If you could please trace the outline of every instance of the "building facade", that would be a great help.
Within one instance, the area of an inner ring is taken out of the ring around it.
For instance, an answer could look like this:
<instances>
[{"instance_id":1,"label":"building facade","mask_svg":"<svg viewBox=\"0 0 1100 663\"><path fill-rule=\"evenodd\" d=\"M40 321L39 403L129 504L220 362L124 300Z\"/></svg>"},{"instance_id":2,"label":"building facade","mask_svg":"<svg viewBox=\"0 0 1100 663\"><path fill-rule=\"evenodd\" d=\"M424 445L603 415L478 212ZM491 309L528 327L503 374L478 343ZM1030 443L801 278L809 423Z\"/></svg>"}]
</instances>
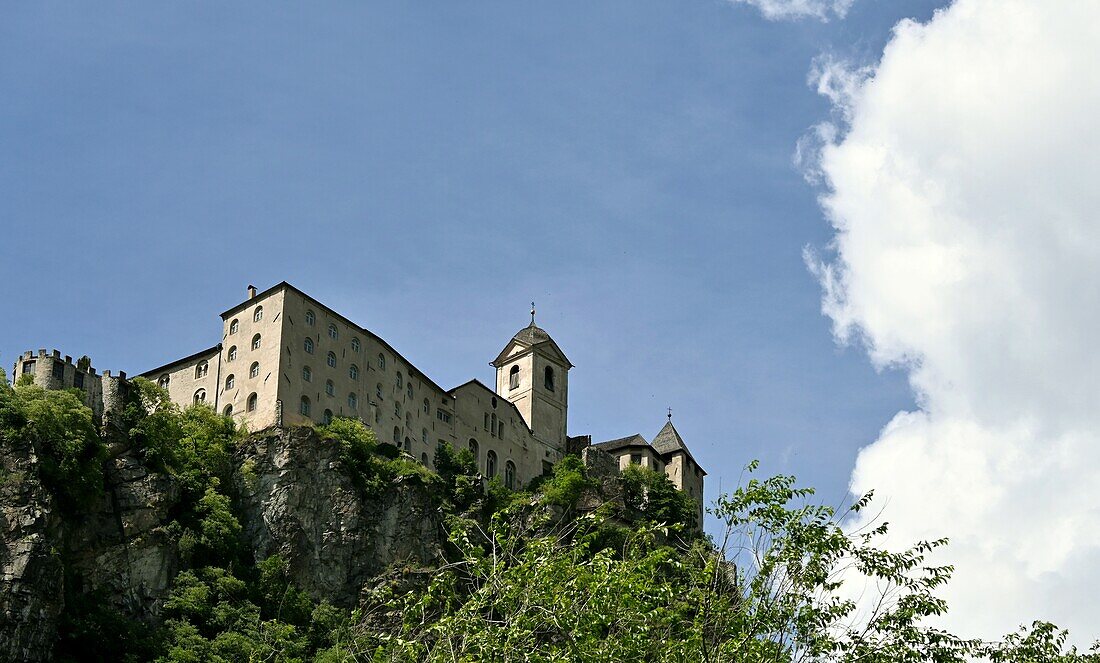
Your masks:
<instances>
[{"instance_id":1,"label":"building facade","mask_svg":"<svg viewBox=\"0 0 1100 663\"><path fill-rule=\"evenodd\" d=\"M533 309L530 324L517 332L490 364L496 369L495 390L476 380L445 390L381 338L284 281L262 292L249 285L247 298L221 314L221 336L215 345L140 374L166 389L172 401L184 407L200 402L232 417L249 430L304 424L326 423L336 417L356 417L373 429L380 442L393 444L430 467L438 445L470 449L484 477L499 477L507 487L520 488L535 477L548 473L578 439L568 437L568 375L573 366L549 334L535 324ZM26 373L35 374L35 382L47 388L85 387L86 401L96 414L109 414L126 382L125 374L97 376L90 366L85 371L42 350L36 356L26 352L16 363L13 378ZM675 440L683 450L652 451L652 467L666 471L677 486L702 499L702 474L676 433Z\"/></svg>"}]
</instances>

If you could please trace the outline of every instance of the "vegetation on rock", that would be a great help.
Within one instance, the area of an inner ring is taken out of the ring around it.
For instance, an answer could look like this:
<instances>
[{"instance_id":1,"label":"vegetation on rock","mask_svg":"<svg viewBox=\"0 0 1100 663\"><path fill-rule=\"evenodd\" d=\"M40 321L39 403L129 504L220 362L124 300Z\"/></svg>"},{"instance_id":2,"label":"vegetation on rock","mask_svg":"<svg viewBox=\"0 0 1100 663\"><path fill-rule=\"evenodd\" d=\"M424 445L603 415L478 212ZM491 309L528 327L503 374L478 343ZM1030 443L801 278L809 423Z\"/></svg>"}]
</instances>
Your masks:
<instances>
[{"instance_id":1,"label":"vegetation on rock","mask_svg":"<svg viewBox=\"0 0 1100 663\"><path fill-rule=\"evenodd\" d=\"M364 591L355 610L340 609L294 585L287 560L277 555L255 560L242 527L233 473L248 482L251 467L233 459L246 437L231 420L202 405L180 411L155 384L138 379L116 429L101 435L77 394L0 382L0 443L33 445L39 477L66 518L92 512L104 499L105 463L111 454L132 453L148 470L171 477L180 494L169 528L181 563L155 619L140 621L103 599L105 590L67 577L65 606L54 654L57 660L162 661L809 661L828 660L891 661L1100 661L1099 654L1077 652L1058 628L1040 621L995 643L962 639L925 623L949 608L935 593L950 579L951 567L929 565L927 555L946 541L919 542L907 551L891 552L877 546L887 528L851 533L842 528L843 515L813 503L811 490L797 487L792 477L754 478L717 501L710 511L723 526L717 539L702 536L695 523L696 505L660 474L633 467L611 482L590 476L582 459L569 456L524 492L509 491L496 480L484 484L470 453L440 446L431 471L390 445L378 443L371 430L357 420L339 419L318 429L321 440L338 446L339 465L364 500L378 499L395 483L414 482L434 492L449 544L433 569L399 566ZM883 592L869 613L847 595L844 583L855 574L871 579ZM871 498L867 495L851 508L865 509Z\"/></svg>"}]
</instances>

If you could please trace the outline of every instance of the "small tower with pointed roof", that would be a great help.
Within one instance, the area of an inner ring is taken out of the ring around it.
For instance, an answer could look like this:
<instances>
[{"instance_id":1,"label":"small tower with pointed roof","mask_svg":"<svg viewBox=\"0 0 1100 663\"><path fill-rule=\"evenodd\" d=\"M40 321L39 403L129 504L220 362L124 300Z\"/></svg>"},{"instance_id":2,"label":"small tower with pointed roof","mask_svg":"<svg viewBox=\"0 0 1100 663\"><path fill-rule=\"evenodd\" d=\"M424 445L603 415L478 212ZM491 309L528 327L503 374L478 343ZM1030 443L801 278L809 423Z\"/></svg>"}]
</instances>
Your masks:
<instances>
[{"instance_id":1,"label":"small tower with pointed roof","mask_svg":"<svg viewBox=\"0 0 1100 663\"><path fill-rule=\"evenodd\" d=\"M535 324L535 309L532 303L530 324L517 332L491 364L496 368L496 392L515 404L537 439L560 451L565 450L567 433L568 371L573 366L548 333Z\"/></svg>"}]
</instances>

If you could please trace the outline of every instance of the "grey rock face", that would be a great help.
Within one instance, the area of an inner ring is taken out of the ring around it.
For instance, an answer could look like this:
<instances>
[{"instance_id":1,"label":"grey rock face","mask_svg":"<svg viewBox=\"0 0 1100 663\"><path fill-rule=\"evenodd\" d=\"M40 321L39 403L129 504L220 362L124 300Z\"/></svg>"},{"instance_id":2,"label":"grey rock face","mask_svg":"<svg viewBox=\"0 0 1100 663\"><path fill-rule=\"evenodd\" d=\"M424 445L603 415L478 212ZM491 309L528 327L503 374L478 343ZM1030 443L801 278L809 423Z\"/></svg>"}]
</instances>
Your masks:
<instances>
[{"instance_id":1,"label":"grey rock face","mask_svg":"<svg viewBox=\"0 0 1100 663\"><path fill-rule=\"evenodd\" d=\"M37 459L29 445L16 444L0 439L0 532L3 544L0 548L0 660L31 661L48 659L56 633L58 618L63 607L63 568L59 553L61 542L60 520L54 511L52 498L38 479L36 468Z\"/></svg>"},{"instance_id":2,"label":"grey rock face","mask_svg":"<svg viewBox=\"0 0 1100 663\"><path fill-rule=\"evenodd\" d=\"M282 435L257 439L238 452L237 490L241 496L242 525L257 561L276 554L288 562L292 580L316 600L324 599L341 607L354 607L362 587L393 563L419 565L437 560L444 536L438 513L425 489L417 484L397 482L375 502L364 501L340 465L338 449L332 443L323 441L310 429L291 429Z\"/></svg>"}]
</instances>

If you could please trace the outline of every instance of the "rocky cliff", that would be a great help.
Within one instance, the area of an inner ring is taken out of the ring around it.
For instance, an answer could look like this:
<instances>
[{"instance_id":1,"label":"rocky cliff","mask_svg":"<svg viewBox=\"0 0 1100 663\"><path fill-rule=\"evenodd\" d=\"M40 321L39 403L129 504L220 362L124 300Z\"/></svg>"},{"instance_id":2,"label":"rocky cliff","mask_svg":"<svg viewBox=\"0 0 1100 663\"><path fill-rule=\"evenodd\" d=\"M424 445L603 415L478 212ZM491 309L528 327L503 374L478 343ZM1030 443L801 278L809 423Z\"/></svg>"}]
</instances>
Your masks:
<instances>
[{"instance_id":1,"label":"rocky cliff","mask_svg":"<svg viewBox=\"0 0 1100 663\"><path fill-rule=\"evenodd\" d=\"M0 660L48 660L58 637L58 622L68 596L93 596L128 618L155 622L173 579L183 565L178 527L173 527L173 514L181 496L175 477L146 467L132 453L123 453L106 462L106 489L99 503L83 505L79 513L62 516L39 479L34 451L30 446L0 438ZM257 561L278 553L287 563L291 580L311 597L343 607L355 607L361 589L392 564L427 565L436 560L444 540L438 510L430 490L413 478L397 478L371 499L365 499L341 463L338 448L307 427L257 435L238 447L232 458L234 511L241 524L244 543Z\"/></svg>"}]
</instances>

